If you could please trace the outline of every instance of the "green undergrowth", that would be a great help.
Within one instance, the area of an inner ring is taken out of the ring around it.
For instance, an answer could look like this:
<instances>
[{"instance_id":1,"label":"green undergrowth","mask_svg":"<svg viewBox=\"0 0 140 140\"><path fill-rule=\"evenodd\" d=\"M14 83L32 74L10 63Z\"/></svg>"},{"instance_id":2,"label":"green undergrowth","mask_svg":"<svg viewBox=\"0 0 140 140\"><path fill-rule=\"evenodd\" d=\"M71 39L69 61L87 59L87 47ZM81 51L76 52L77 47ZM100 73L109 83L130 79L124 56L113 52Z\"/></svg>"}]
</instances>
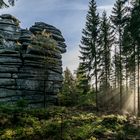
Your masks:
<instances>
[{"instance_id":1,"label":"green undergrowth","mask_svg":"<svg viewBox=\"0 0 140 140\"><path fill-rule=\"evenodd\" d=\"M131 136L133 135L139 137L140 132L139 129L130 124L126 117L127 116L113 115L97 115L93 112L85 111L78 109L80 108L72 107L71 108L51 106L46 109L41 108L37 109L24 109L20 107L14 106L4 105L0 105L0 140L99 140L104 138L105 140L108 139L112 140L113 139L126 139L129 135Z\"/></svg>"}]
</instances>

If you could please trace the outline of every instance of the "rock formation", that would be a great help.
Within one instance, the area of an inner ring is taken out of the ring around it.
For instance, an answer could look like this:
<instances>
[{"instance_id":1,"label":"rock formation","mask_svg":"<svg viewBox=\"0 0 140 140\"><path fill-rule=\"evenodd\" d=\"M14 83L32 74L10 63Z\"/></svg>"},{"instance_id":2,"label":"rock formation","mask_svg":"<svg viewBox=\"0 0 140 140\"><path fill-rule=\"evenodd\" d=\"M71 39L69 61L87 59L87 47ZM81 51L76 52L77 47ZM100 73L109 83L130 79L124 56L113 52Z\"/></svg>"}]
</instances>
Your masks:
<instances>
[{"instance_id":1,"label":"rock formation","mask_svg":"<svg viewBox=\"0 0 140 140\"><path fill-rule=\"evenodd\" d=\"M19 25L20 22L14 17L8 14L0 15L0 103L3 102L14 103L21 100L26 100L30 106L45 106L51 103L56 103L57 98L57 94L62 86L62 62L61 58L62 58L61 54L66 52L66 48L65 41L60 31L53 26L47 24L42 22L36 22L29 30L20 28Z\"/></svg>"}]
</instances>

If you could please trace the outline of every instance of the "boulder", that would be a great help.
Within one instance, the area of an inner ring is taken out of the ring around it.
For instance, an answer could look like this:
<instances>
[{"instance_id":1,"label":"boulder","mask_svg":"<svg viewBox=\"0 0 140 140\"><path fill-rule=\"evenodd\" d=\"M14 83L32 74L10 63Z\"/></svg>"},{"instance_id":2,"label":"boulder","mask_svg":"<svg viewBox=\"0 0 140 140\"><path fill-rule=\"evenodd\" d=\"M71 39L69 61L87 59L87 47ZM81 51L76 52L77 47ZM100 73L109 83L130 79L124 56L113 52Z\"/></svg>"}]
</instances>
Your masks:
<instances>
[{"instance_id":1,"label":"boulder","mask_svg":"<svg viewBox=\"0 0 140 140\"><path fill-rule=\"evenodd\" d=\"M8 14L4 14L0 16L0 102L5 102L14 103L21 99L27 100L30 107L37 107L46 106L46 104L51 104L57 102L57 95L59 91L62 86L62 79L63 81L62 72L62 53L66 52L66 46L65 41L60 30L53 26L42 22L37 22L29 29L21 29L19 25L20 21L13 16Z\"/></svg>"}]
</instances>

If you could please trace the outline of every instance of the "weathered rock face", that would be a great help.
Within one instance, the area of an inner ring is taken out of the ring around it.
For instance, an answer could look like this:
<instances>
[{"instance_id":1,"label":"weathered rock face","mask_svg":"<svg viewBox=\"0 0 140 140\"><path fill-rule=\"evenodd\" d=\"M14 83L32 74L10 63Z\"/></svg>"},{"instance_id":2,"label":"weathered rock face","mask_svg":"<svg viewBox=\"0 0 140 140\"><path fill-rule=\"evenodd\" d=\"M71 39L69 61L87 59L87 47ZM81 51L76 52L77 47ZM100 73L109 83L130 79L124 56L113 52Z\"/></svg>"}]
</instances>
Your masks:
<instances>
[{"instance_id":1,"label":"weathered rock face","mask_svg":"<svg viewBox=\"0 0 140 140\"><path fill-rule=\"evenodd\" d=\"M55 103L57 99L57 95L62 85L62 65L61 54L66 52L66 46L64 42L65 41L60 31L53 26L40 22L35 23L29 30L25 29L21 29L19 26L19 21L14 17L10 15L6 14L0 16L0 102L8 102L12 103L16 102L20 99L24 99L32 106L46 106L46 104Z\"/></svg>"}]
</instances>

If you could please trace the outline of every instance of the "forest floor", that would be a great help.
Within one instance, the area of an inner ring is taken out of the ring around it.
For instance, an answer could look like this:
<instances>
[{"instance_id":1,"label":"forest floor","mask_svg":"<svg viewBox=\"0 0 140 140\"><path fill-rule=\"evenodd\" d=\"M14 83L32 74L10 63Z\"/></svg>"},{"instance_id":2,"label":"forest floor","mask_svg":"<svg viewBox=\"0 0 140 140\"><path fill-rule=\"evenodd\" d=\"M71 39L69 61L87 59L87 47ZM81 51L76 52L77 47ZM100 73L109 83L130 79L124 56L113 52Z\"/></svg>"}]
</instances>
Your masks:
<instances>
[{"instance_id":1,"label":"forest floor","mask_svg":"<svg viewBox=\"0 0 140 140\"><path fill-rule=\"evenodd\" d=\"M45 109L42 108L38 109L25 109L17 107L10 106L0 106L0 140L140 140L140 120L132 116L124 116L116 114L111 114L105 115L101 112L97 113L95 112L95 108L90 106L78 107L60 107L52 106Z\"/></svg>"}]
</instances>

